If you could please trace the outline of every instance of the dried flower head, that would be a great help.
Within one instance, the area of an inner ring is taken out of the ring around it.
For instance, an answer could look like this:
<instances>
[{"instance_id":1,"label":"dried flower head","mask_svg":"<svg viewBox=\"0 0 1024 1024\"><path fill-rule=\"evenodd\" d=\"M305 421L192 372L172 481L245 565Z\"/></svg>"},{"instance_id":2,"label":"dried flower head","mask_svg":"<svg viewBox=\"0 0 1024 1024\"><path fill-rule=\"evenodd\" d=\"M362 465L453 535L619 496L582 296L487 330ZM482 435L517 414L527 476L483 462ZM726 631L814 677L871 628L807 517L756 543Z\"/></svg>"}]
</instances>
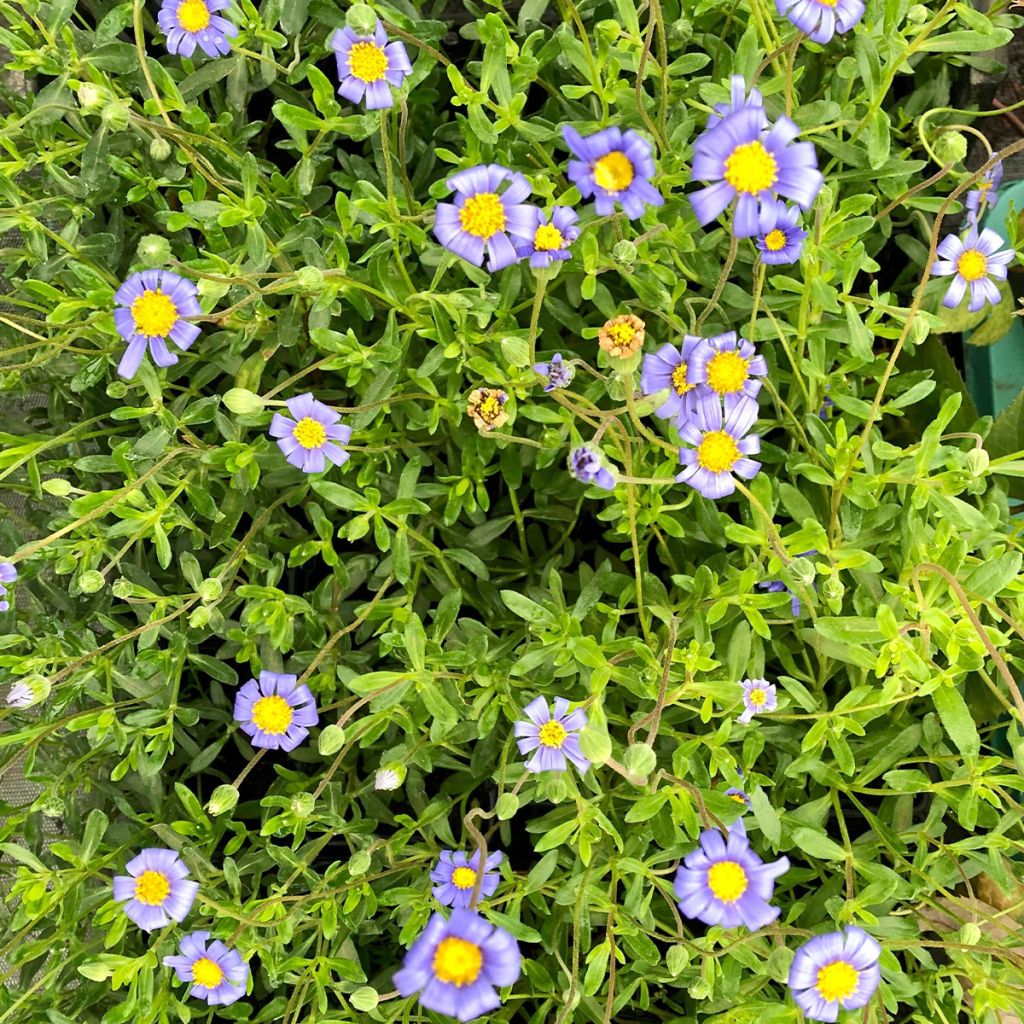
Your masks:
<instances>
[{"instance_id":1,"label":"dried flower head","mask_svg":"<svg viewBox=\"0 0 1024 1024\"><path fill-rule=\"evenodd\" d=\"M605 323L598 333L598 340L600 348L614 358L625 359L637 353L642 347L645 336L645 322L640 318L630 313L612 318Z\"/></svg>"},{"instance_id":2,"label":"dried flower head","mask_svg":"<svg viewBox=\"0 0 1024 1024\"><path fill-rule=\"evenodd\" d=\"M479 430L487 431L504 426L509 420L508 414L503 409L508 397L504 390L491 388L479 388L470 393L467 405L467 413Z\"/></svg>"}]
</instances>

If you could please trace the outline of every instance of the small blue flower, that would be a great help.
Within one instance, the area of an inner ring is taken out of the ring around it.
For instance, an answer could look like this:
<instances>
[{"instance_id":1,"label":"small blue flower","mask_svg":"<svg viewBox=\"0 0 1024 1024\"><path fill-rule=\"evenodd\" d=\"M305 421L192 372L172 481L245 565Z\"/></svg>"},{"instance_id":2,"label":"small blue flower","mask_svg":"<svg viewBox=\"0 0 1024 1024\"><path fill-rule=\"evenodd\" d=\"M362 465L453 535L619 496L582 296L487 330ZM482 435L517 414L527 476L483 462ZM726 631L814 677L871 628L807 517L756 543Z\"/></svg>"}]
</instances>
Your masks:
<instances>
[{"instance_id":1,"label":"small blue flower","mask_svg":"<svg viewBox=\"0 0 1024 1024\"><path fill-rule=\"evenodd\" d=\"M792 264L798 260L808 233L800 227L800 210L794 206L789 206L781 200L762 203L759 215L759 232L755 239L762 263L771 265Z\"/></svg>"},{"instance_id":2,"label":"small blue flower","mask_svg":"<svg viewBox=\"0 0 1024 1024\"><path fill-rule=\"evenodd\" d=\"M164 0L157 17L158 24L167 36L167 48L170 53L190 57L198 45L208 57L215 58L228 54L231 48L228 39L237 36L238 30L234 24L216 13L229 7L231 0Z\"/></svg>"},{"instance_id":3,"label":"small blue flower","mask_svg":"<svg viewBox=\"0 0 1024 1024\"><path fill-rule=\"evenodd\" d=\"M611 491L615 489L615 478L609 470L604 467L599 456L595 450L587 446L579 446L570 453L569 460L569 470L571 475L580 482L586 484L592 484L600 488Z\"/></svg>"},{"instance_id":4,"label":"small blue flower","mask_svg":"<svg viewBox=\"0 0 1024 1024\"><path fill-rule=\"evenodd\" d=\"M441 852L438 863L430 874L430 880L436 883L432 890L436 899L444 905L462 908L469 908L479 872L480 851L476 850L469 858L464 851L452 851L446 850ZM503 859L503 854L498 850L486 858L479 894L479 898L487 898L493 895L497 888L500 876L496 869Z\"/></svg>"},{"instance_id":5,"label":"small blue flower","mask_svg":"<svg viewBox=\"0 0 1024 1024\"><path fill-rule=\"evenodd\" d=\"M527 207L532 211L533 221L529 234L525 238L517 237L514 242L516 252L521 259L529 258L531 267L541 269L550 267L555 260L563 261L571 258L569 245L578 238L579 230L577 226L578 216L571 208L563 206L555 206L552 211L550 222L541 210L535 207Z\"/></svg>"}]
</instances>

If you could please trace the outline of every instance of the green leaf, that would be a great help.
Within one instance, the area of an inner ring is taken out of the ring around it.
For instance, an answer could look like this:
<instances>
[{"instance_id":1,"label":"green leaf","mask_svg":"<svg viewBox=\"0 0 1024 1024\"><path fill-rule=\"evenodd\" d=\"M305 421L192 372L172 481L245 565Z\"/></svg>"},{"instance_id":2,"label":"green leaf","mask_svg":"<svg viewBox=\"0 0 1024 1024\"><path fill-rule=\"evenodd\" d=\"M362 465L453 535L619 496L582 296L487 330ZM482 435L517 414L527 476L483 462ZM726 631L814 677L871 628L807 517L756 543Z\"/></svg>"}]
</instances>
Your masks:
<instances>
[{"instance_id":1,"label":"green leaf","mask_svg":"<svg viewBox=\"0 0 1024 1024\"><path fill-rule=\"evenodd\" d=\"M959 691L953 685L943 684L932 692L931 697L943 726L947 734L965 759L975 759L980 751L980 739L975 722L967 705Z\"/></svg>"}]
</instances>

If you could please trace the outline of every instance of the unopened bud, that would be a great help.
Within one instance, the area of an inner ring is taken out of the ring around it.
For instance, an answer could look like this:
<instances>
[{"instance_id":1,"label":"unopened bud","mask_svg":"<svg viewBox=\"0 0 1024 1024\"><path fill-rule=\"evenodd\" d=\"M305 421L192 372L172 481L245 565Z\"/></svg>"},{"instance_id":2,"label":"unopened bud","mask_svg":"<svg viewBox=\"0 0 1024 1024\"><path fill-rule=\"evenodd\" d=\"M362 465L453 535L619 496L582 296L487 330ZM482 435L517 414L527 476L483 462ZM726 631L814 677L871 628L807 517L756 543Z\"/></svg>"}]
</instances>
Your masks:
<instances>
[{"instance_id":1,"label":"unopened bud","mask_svg":"<svg viewBox=\"0 0 1024 1024\"><path fill-rule=\"evenodd\" d=\"M631 272L638 256L637 246L630 240L623 239L617 242L612 249L612 257L616 264L625 269Z\"/></svg>"},{"instance_id":2,"label":"unopened bud","mask_svg":"<svg viewBox=\"0 0 1024 1024\"><path fill-rule=\"evenodd\" d=\"M105 98L104 91L101 87L89 82L79 84L77 92L78 101L81 107L85 110L92 110L101 105Z\"/></svg>"},{"instance_id":3,"label":"unopened bud","mask_svg":"<svg viewBox=\"0 0 1024 1024\"><path fill-rule=\"evenodd\" d=\"M291 810L294 816L301 819L307 818L312 814L315 807L315 800L312 793L303 792L295 795L292 800L291 805Z\"/></svg>"},{"instance_id":4,"label":"unopened bud","mask_svg":"<svg viewBox=\"0 0 1024 1024\"><path fill-rule=\"evenodd\" d=\"M635 776L646 777L655 769L657 762L656 754L648 744L642 743L637 743L632 745L626 750L623 761L625 769Z\"/></svg>"},{"instance_id":5,"label":"unopened bud","mask_svg":"<svg viewBox=\"0 0 1024 1024\"><path fill-rule=\"evenodd\" d=\"M239 790L232 784L222 784L215 789L207 805L207 811L215 816L225 813L237 805L239 798Z\"/></svg>"},{"instance_id":6,"label":"unopened bud","mask_svg":"<svg viewBox=\"0 0 1024 1024\"><path fill-rule=\"evenodd\" d=\"M376 14L371 7L363 3L355 3L346 14L346 25L358 36L372 36L376 30L378 19Z\"/></svg>"},{"instance_id":7,"label":"unopened bud","mask_svg":"<svg viewBox=\"0 0 1024 1024\"><path fill-rule=\"evenodd\" d=\"M329 756L339 752L345 741L345 733L343 728L336 724L329 724L321 732L318 739L318 752L324 756Z\"/></svg>"},{"instance_id":8,"label":"unopened bud","mask_svg":"<svg viewBox=\"0 0 1024 1024\"><path fill-rule=\"evenodd\" d=\"M511 819L515 815L519 808L519 801L518 797L511 793L504 793L498 800L496 806L496 812L498 819L503 821Z\"/></svg>"},{"instance_id":9,"label":"unopened bud","mask_svg":"<svg viewBox=\"0 0 1024 1024\"><path fill-rule=\"evenodd\" d=\"M360 1012L366 1013L372 1011L377 1007L379 1000L379 994L374 988L367 986L363 986L352 992L349 999L354 1009Z\"/></svg>"},{"instance_id":10,"label":"unopened bud","mask_svg":"<svg viewBox=\"0 0 1024 1024\"><path fill-rule=\"evenodd\" d=\"M982 448L975 448L968 452L966 458L967 466L969 471L973 477L980 477L986 474L989 468L990 458L988 453Z\"/></svg>"},{"instance_id":11,"label":"unopened bud","mask_svg":"<svg viewBox=\"0 0 1024 1024\"><path fill-rule=\"evenodd\" d=\"M47 480L42 483L43 490L47 493L57 497L63 497L68 495L72 489L71 483L63 478L56 477Z\"/></svg>"},{"instance_id":12,"label":"unopened bud","mask_svg":"<svg viewBox=\"0 0 1024 1024\"><path fill-rule=\"evenodd\" d=\"M170 242L163 235L147 234L140 239L136 250L140 262L150 268L164 266L170 259L171 253Z\"/></svg>"},{"instance_id":13,"label":"unopened bud","mask_svg":"<svg viewBox=\"0 0 1024 1024\"><path fill-rule=\"evenodd\" d=\"M406 776L405 766L398 762L389 762L380 766L375 776L374 783L375 790L382 791L393 791L400 787Z\"/></svg>"},{"instance_id":14,"label":"unopened bud","mask_svg":"<svg viewBox=\"0 0 1024 1024\"><path fill-rule=\"evenodd\" d=\"M249 390L242 388L232 388L224 395L222 400L225 406L233 413L237 415L253 415L262 411L264 407L264 400L258 395Z\"/></svg>"},{"instance_id":15,"label":"unopened bud","mask_svg":"<svg viewBox=\"0 0 1024 1024\"><path fill-rule=\"evenodd\" d=\"M966 157L968 145L966 136L958 131L943 132L933 144L935 156L940 164L953 164L961 162Z\"/></svg>"},{"instance_id":16,"label":"unopened bud","mask_svg":"<svg viewBox=\"0 0 1024 1024\"><path fill-rule=\"evenodd\" d=\"M221 595L223 591L223 585L219 579L215 578L208 578L201 581L198 591L200 598L205 602L209 602L217 600Z\"/></svg>"},{"instance_id":17,"label":"unopened bud","mask_svg":"<svg viewBox=\"0 0 1024 1024\"><path fill-rule=\"evenodd\" d=\"M130 111L128 105L120 101L115 100L107 103L102 109L101 118L105 126L112 131L121 132L126 131L129 121Z\"/></svg>"},{"instance_id":18,"label":"unopened bud","mask_svg":"<svg viewBox=\"0 0 1024 1024\"><path fill-rule=\"evenodd\" d=\"M104 587L106 582L102 573L96 570L87 570L80 575L78 579L78 586L82 593L89 594L96 593Z\"/></svg>"},{"instance_id":19,"label":"unopened bud","mask_svg":"<svg viewBox=\"0 0 1024 1024\"><path fill-rule=\"evenodd\" d=\"M169 142L161 136L157 136L152 139L149 149L150 156L154 161L161 162L165 161L171 156L172 148Z\"/></svg>"}]
</instances>

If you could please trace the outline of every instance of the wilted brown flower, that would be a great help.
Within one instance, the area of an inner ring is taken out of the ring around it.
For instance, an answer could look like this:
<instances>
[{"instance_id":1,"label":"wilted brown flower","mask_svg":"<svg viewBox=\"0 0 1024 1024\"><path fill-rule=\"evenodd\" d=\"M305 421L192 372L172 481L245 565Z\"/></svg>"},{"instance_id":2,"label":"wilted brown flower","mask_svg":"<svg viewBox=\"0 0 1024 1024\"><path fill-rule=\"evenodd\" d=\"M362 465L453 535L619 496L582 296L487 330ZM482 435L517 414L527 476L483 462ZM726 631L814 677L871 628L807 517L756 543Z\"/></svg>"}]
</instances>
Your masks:
<instances>
[{"instance_id":1,"label":"wilted brown flower","mask_svg":"<svg viewBox=\"0 0 1024 1024\"><path fill-rule=\"evenodd\" d=\"M645 322L635 315L628 314L615 317L606 322L598 334L599 347L614 358L625 359L637 353L643 345L645 334Z\"/></svg>"},{"instance_id":2,"label":"wilted brown flower","mask_svg":"<svg viewBox=\"0 0 1024 1024\"><path fill-rule=\"evenodd\" d=\"M509 418L503 408L508 396L502 389L480 388L474 390L469 396L467 407L467 413L474 422L479 430L489 430L500 427L506 424Z\"/></svg>"}]
</instances>

